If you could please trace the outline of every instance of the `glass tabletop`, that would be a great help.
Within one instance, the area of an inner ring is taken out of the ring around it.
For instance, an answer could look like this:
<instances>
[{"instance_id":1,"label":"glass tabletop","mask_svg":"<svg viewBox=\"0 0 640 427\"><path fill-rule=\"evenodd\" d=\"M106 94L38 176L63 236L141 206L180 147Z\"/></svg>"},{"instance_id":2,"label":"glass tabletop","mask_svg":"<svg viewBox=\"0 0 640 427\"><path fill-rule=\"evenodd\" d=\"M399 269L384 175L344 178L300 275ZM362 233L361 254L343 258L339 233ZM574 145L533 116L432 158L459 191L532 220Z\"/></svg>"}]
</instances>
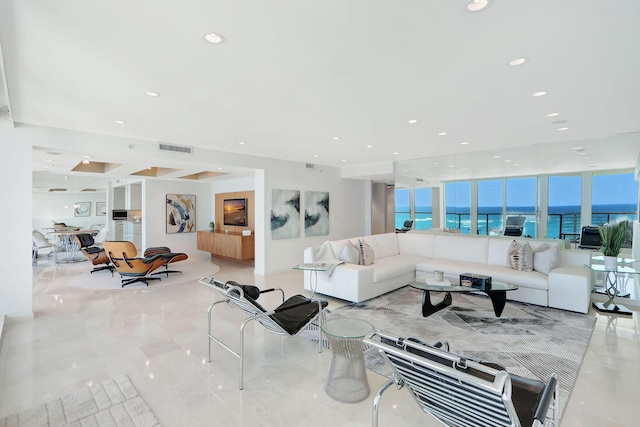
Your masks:
<instances>
[{"instance_id":1,"label":"glass tabletop","mask_svg":"<svg viewBox=\"0 0 640 427\"><path fill-rule=\"evenodd\" d=\"M629 258L619 257L618 256L617 261L620 264L628 264L637 262L639 260ZM592 260L596 262L597 263L604 263L604 259L605 259L604 255L597 255L592 257Z\"/></svg>"},{"instance_id":2,"label":"glass tabletop","mask_svg":"<svg viewBox=\"0 0 640 427\"><path fill-rule=\"evenodd\" d=\"M409 284L416 289L438 292L466 292L481 291L485 292L518 290L517 285L492 280L490 289L485 289L484 287L466 286L462 286L458 284L456 279L453 279L453 283L449 283L448 280L440 284L437 282L433 282L433 278L426 276L428 277L418 277Z\"/></svg>"},{"instance_id":3,"label":"glass tabletop","mask_svg":"<svg viewBox=\"0 0 640 427\"><path fill-rule=\"evenodd\" d=\"M298 270L326 271L328 270L332 267L333 263L323 262L313 262L311 263L303 263L293 267L293 269Z\"/></svg>"},{"instance_id":4,"label":"glass tabletop","mask_svg":"<svg viewBox=\"0 0 640 427\"><path fill-rule=\"evenodd\" d=\"M623 273L636 274L640 274L640 271L633 267L629 265L620 265L619 263L615 269L611 268L607 268L604 264L593 264L589 265L585 264L586 267L588 267L594 271L599 272L612 272Z\"/></svg>"},{"instance_id":5,"label":"glass tabletop","mask_svg":"<svg viewBox=\"0 0 640 427\"><path fill-rule=\"evenodd\" d=\"M328 320L322 323L321 329L326 334L333 337L348 339L351 338L362 338L374 330L374 326L368 322L359 319L347 318L337 318Z\"/></svg>"}]
</instances>

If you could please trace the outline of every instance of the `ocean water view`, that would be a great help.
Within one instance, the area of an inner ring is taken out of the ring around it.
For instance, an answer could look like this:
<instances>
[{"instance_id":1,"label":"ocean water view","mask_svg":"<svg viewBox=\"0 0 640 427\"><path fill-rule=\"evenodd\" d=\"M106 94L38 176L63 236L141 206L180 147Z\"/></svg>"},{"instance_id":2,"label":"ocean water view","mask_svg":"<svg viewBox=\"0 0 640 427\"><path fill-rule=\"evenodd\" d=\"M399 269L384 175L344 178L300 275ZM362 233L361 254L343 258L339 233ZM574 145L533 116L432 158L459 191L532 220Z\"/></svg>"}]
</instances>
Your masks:
<instances>
[{"instance_id":1,"label":"ocean water view","mask_svg":"<svg viewBox=\"0 0 640 427\"><path fill-rule=\"evenodd\" d=\"M563 238L574 240L579 236L582 225L579 205L572 206L550 206L548 212L548 224L546 236L550 238ZM592 210L592 220L590 225L601 225L620 218L636 219L636 212L637 206L633 204L607 204L605 205L593 205ZM504 228L502 212L502 207L481 207L478 211L478 234L500 234ZM460 228L462 233L469 234L471 226L470 217L470 211L468 207L447 207L446 221L445 228ZM535 206L508 206L506 217L525 215L524 232L525 236L539 237L536 228ZM431 206L416 206L414 229L419 230L432 228ZM396 206L395 228L402 228L403 222L410 219L409 206Z\"/></svg>"}]
</instances>

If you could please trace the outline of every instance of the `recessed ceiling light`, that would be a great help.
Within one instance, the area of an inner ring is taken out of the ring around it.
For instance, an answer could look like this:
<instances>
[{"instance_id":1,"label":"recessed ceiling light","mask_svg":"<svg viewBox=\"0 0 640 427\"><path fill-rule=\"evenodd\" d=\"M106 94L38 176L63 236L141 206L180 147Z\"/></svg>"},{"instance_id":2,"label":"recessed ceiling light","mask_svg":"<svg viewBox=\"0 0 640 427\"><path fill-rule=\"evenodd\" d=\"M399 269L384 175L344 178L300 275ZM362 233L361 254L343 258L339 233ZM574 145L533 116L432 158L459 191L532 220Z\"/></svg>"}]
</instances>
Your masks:
<instances>
[{"instance_id":1,"label":"recessed ceiling light","mask_svg":"<svg viewBox=\"0 0 640 427\"><path fill-rule=\"evenodd\" d=\"M335 136L331 139L335 140L339 140L341 138L337 136Z\"/></svg>"},{"instance_id":2,"label":"recessed ceiling light","mask_svg":"<svg viewBox=\"0 0 640 427\"><path fill-rule=\"evenodd\" d=\"M85 164L90 164L90 161L88 160L83 160L82 163Z\"/></svg>"},{"instance_id":3,"label":"recessed ceiling light","mask_svg":"<svg viewBox=\"0 0 640 427\"><path fill-rule=\"evenodd\" d=\"M526 61L526 59L524 58L518 58L509 62L509 65L514 66L516 66L524 64Z\"/></svg>"},{"instance_id":4,"label":"recessed ceiling light","mask_svg":"<svg viewBox=\"0 0 640 427\"><path fill-rule=\"evenodd\" d=\"M463 145L467 145L470 143L466 141L464 141L459 144Z\"/></svg>"},{"instance_id":5,"label":"recessed ceiling light","mask_svg":"<svg viewBox=\"0 0 640 427\"><path fill-rule=\"evenodd\" d=\"M45 160L45 162L50 163L54 163L54 161L52 160Z\"/></svg>"},{"instance_id":6,"label":"recessed ceiling light","mask_svg":"<svg viewBox=\"0 0 640 427\"><path fill-rule=\"evenodd\" d=\"M342 159L341 162L346 162L346 159Z\"/></svg>"},{"instance_id":7,"label":"recessed ceiling light","mask_svg":"<svg viewBox=\"0 0 640 427\"><path fill-rule=\"evenodd\" d=\"M160 94L156 92L151 91L147 91L146 93L145 91L145 95L152 97L156 97L160 96Z\"/></svg>"},{"instance_id":8,"label":"recessed ceiling light","mask_svg":"<svg viewBox=\"0 0 640 427\"><path fill-rule=\"evenodd\" d=\"M394 152L393 155L399 155L399 152Z\"/></svg>"},{"instance_id":9,"label":"recessed ceiling light","mask_svg":"<svg viewBox=\"0 0 640 427\"><path fill-rule=\"evenodd\" d=\"M217 170L221 170L224 168L218 167Z\"/></svg>"},{"instance_id":10,"label":"recessed ceiling light","mask_svg":"<svg viewBox=\"0 0 640 427\"><path fill-rule=\"evenodd\" d=\"M489 3L488 0L471 0L467 3L466 7L468 11L472 12L476 12L481 10L487 7Z\"/></svg>"},{"instance_id":11,"label":"recessed ceiling light","mask_svg":"<svg viewBox=\"0 0 640 427\"><path fill-rule=\"evenodd\" d=\"M564 131L570 129L567 127L560 127L562 128L558 128L557 131Z\"/></svg>"},{"instance_id":12,"label":"recessed ceiling light","mask_svg":"<svg viewBox=\"0 0 640 427\"><path fill-rule=\"evenodd\" d=\"M402 172L408 172L408 169L403 169Z\"/></svg>"},{"instance_id":13,"label":"recessed ceiling light","mask_svg":"<svg viewBox=\"0 0 640 427\"><path fill-rule=\"evenodd\" d=\"M219 44L223 43L225 39L222 35L215 33L208 33L203 36L206 41L213 44Z\"/></svg>"},{"instance_id":14,"label":"recessed ceiling light","mask_svg":"<svg viewBox=\"0 0 640 427\"><path fill-rule=\"evenodd\" d=\"M412 119L408 121L408 123L413 124L417 123L419 121L415 119Z\"/></svg>"},{"instance_id":15,"label":"recessed ceiling light","mask_svg":"<svg viewBox=\"0 0 640 427\"><path fill-rule=\"evenodd\" d=\"M246 143L242 141L239 141L238 143L239 145L243 145Z\"/></svg>"},{"instance_id":16,"label":"recessed ceiling light","mask_svg":"<svg viewBox=\"0 0 640 427\"><path fill-rule=\"evenodd\" d=\"M88 155L84 155L81 157L86 158L90 158L93 156Z\"/></svg>"},{"instance_id":17,"label":"recessed ceiling light","mask_svg":"<svg viewBox=\"0 0 640 427\"><path fill-rule=\"evenodd\" d=\"M442 132L438 133L438 136L442 136L447 135L447 132Z\"/></svg>"},{"instance_id":18,"label":"recessed ceiling light","mask_svg":"<svg viewBox=\"0 0 640 427\"><path fill-rule=\"evenodd\" d=\"M504 160L505 163L508 163L512 161L509 159Z\"/></svg>"},{"instance_id":19,"label":"recessed ceiling light","mask_svg":"<svg viewBox=\"0 0 640 427\"><path fill-rule=\"evenodd\" d=\"M580 146L572 147L573 151L579 152L577 151L585 151L585 148Z\"/></svg>"},{"instance_id":20,"label":"recessed ceiling light","mask_svg":"<svg viewBox=\"0 0 640 427\"><path fill-rule=\"evenodd\" d=\"M366 148L373 148L373 146L371 145L367 145Z\"/></svg>"},{"instance_id":21,"label":"recessed ceiling light","mask_svg":"<svg viewBox=\"0 0 640 427\"><path fill-rule=\"evenodd\" d=\"M317 157L316 158L320 156L318 154L314 154L313 157Z\"/></svg>"},{"instance_id":22,"label":"recessed ceiling light","mask_svg":"<svg viewBox=\"0 0 640 427\"><path fill-rule=\"evenodd\" d=\"M552 113L547 114L547 117L555 117L560 115L560 113L556 112Z\"/></svg>"},{"instance_id":23,"label":"recessed ceiling light","mask_svg":"<svg viewBox=\"0 0 640 427\"><path fill-rule=\"evenodd\" d=\"M434 162L434 165L438 165L441 163L439 162Z\"/></svg>"},{"instance_id":24,"label":"recessed ceiling light","mask_svg":"<svg viewBox=\"0 0 640 427\"><path fill-rule=\"evenodd\" d=\"M499 155L492 156L496 159L500 158L503 156Z\"/></svg>"},{"instance_id":25,"label":"recessed ceiling light","mask_svg":"<svg viewBox=\"0 0 640 427\"><path fill-rule=\"evenodd\" d=\"M127 123L125 121L117 120L114 122L117 124L122 124L120 125L125 124Z\"/></svg>"},{"instance_id":26,"label":"recessed ceiling light","mask_svg":"<svg viewBox=\"0 0 640 427\"><path fill-rule=\"evenodd\" d=\"M448 165L449 168L453 168L455 166L453 165Z\"/></svg>"},{"instance_id":27,"label":"recessed ceiling light","mask_svg":"<svg viewBox=\"0 0 640 427\"><path fill-rule=\"evenodd\" d=\"M547 94L547 92L543 91L538 91L540 92L536 92L532 94L532 96L537 97L543 96Z\"/></svg>"}]
</instances>

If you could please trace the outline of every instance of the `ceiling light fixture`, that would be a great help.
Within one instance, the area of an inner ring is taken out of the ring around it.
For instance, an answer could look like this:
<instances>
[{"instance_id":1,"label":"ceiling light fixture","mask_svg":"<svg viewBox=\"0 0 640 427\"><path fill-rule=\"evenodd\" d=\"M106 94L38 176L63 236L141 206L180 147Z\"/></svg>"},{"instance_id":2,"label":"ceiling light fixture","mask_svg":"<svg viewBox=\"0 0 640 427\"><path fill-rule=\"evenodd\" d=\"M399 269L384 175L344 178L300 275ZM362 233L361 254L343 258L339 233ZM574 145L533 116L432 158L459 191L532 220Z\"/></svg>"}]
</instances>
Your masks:
<instances>
[{"instance_id":1,"label":"ceiling light fixture","mask_svg":"<svg viewBox=\"0 0 640 427\"><path fill-rule=\"evenodd\" d=\"M470 143L466 141L464 141L459 144L463 145L467 145Z\"/></svg>"},{"instance_id":2,"label":"ceiling light fixture","mask_svg":"<svg viewBox=\"0 0 640 427\"><path fill-rule=\"evenodd\" d=\"M223 36L217 33L208 33L203 36L206 41L213 44L219 44L223 43L225 39L224 38Z\"/></svg>"},{"instance_id":3,"label":"ceiling light fixture","mask_svg":"<svg viewBox=\"0 0 640 427\"><path fill-rule=\"evenodd\" d=\"M466 4L466 9L471 12L475 12L480 11L487 7L490 1L486 0L471 0Z\"/></svg>"},{"instance_id":4,"label":"ceiling light fixture","mask_svg":"<svg viewBox=\"0 0 640 427\"><path fill-rule=\"evenodd\" d=\"M536 92L532 94L532 96L537 97L543 96L547 94L547 92L543 91L538 91L540 92Z\"/></svg>"},{"instance_id":5,"label":"ceiling light fixture","mask_svg":"<svg viewBox=\"0 0 640 427\"><path fill-rule=\"evenodd\" d=\"M508 163L512 161L509 159L504 160L505 163Z\"/></svg>"},{"instance_id":6,"label":"ceiling light fixture","mask_svg":"<svg viewBox=\"0 0 640 427\"><path fill-rule=\"evenodd\" d=\"M417 123L419 121L415 119L412 119L408 121L408 123L413 124Z\"/></svg>"},{"instance_id":7,"label":"ceiling light fixture","mask_svg":"<svg viewBox=\"0 0 640 427\"><path fill-rule=\"evenodd\" d=\"M122 125L127 123L125 121L117 120L114 122L117 124L119 124Z\"/></svg>"},{"instance_id":8,"label":"ceiling light fixture","mask_svg":"<svg viewBox=\"0 0 640 427\"><path fill-rule=\"evenodd\" d=\"M239 145L243 145L246 143L242 141L239 141L238 143Z\"/></svg>"},{"instance_id":9,"label":"ceiling light fixture","mask_svg":"<svg viewBox=\"0 0 640 427\"><path fill-rule=\"evenodd\" d=\"M346 159L342 159L341 162L346 162Z\"/></svg>"},{"instance_id":10,"label":"ceiling light fixture","mask_svg":"<svg viewBox=\"0 0 640 427\"><path fill-rule=\"evenodd\" d=\"M316 158L320 156L318 154L314 154L313 157L317 157Z\"/></svg>"},{"instance_id":11,"label":"ceiling light fixture","mask_svg":"<svg viewBox=\"0 0 640 427\"><path fill-rule=\"evenodd\" d=\"M493 156L495 159L498 159L502 157L501 155L497 155Z\"/></svg>"},{"instance_id":12,"label":"ceiling light fixture","mask_svg":"<svg viewBox=\"0 0 640 427\"><path fill-rule=\"evenodd\" d=\"M156 92L151 91L147 91L146 90L145 95L152 97L156 97L160 96L160 94Z\"/></svg>"},{"instance_id":13,"label":"ceiling light fixture","mask_svg":"<svg viewBox=\"0 0 640 427\"><path fill-rule=\"evenodd\" d=\"M438 136L442 136L447 135L447 132L442 132L438 133Z\"/></svg>"},{"instance_id":14,"label":"ceiling light fixture","mask_svg":"<svg viewBox=\"0 0 640 427\"><path fill-rule=\"evenodd\" d=\"M556 112L552 113L547 114L547 117L556 117L560 115L560 113Z\"/></svg>"},{"instance_id":15,"label":"ceiling light fixture","mask_svg":"<svg viewBox=\"0 0 640 427\"><path fill-rule=\"evenodd\" d=\"M371 145L367 145L366 148L373 148L373 146Z\"/></svg>"},{"instance_id":16,"label":"ceiling light fixture","mask_svg":"<svg viewBox=\"0 0 640 427\"><path fill-rule=\"evenodd\" d=\"M570 129L567 127L560 127L562 128L558 128L557 131L564 131Z\"/></svg>"},{"instance_id":17,"label":"ceiling light fixture","mask_svg":"<svg viewBox=\"0 0 640 427\"><path fill-rule=\"evenodd\" d=\"M394 152L393 155L399 155L399 152Z\"/></svg>"},{"instance_id":18,"label":"ceiling light fixture","mask_svg":"<svg viewBox=\"0 0 640 427\"><path fill-rule=\"evenodd\" d=\"M526 59L524 58L516 58L518 59L511 60L509 63L509 65L514 66L516 66L524 64L526 61Z\"/></svg>"},{"instance_id":19,"label":"ceiling light fixture","mask_svg":"<svg viewBox=\"0 0 640 427\"><path fill-rule=\"evenodd\" d=\"M335 140L339 140L341 138L337 136L335 136L331 139Z\"/></svg>"},{"instance_id":20,"label":"ceiling light fixture","mask_svg":"<svg viewBox=\"0 0 640 427\"><path fill-rule=\"evenodd\" d=\"M90 164L90 161L88 160L83 160L82 163L85 164Z\"/></svg>"}]
</instances>

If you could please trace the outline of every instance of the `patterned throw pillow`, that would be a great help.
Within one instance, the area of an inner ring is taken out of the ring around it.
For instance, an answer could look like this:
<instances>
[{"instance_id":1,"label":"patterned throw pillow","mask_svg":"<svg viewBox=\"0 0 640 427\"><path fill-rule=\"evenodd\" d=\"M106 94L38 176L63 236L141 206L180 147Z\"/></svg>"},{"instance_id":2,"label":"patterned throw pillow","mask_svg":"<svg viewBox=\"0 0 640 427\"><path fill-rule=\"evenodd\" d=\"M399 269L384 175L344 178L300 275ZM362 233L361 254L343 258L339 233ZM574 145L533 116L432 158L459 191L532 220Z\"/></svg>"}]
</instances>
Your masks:
<instances>
[{"instance_id":1,"label":"patterned throw pillow","mask_svg":"<svg viewBox=\"0 0 640 427\"><path fill-rule=\"evenodd\" d=\"M364 265L367 266L373 264L374 260L374 252L372 248L365 242L358 239L358 243L360 248L360 265Z\"/></svg>"},{"instance_id":2,"label":"patterned throw pillow","mask_svg":"<svg viewBox=\"0 0 640 427\"><path fill-rule=\"evenodd\" d=\"M523 244L519 244L517 241L513 240L509 248L508 253L508 264L510 268L521 271L533 271L533 251L528 243Z\"/></svg>"},{"instance_id":3,"label":"patterned throw pillow","mask_svg":"<svg viewBox=\"0 0 640 427\"><path fill-rule=\"evenodd\" d=\"M346 262L352 264L360 264L360 251L352 242L347 242L344 246L339 255L339 259Z\"/></svg>"}]
</instances>

